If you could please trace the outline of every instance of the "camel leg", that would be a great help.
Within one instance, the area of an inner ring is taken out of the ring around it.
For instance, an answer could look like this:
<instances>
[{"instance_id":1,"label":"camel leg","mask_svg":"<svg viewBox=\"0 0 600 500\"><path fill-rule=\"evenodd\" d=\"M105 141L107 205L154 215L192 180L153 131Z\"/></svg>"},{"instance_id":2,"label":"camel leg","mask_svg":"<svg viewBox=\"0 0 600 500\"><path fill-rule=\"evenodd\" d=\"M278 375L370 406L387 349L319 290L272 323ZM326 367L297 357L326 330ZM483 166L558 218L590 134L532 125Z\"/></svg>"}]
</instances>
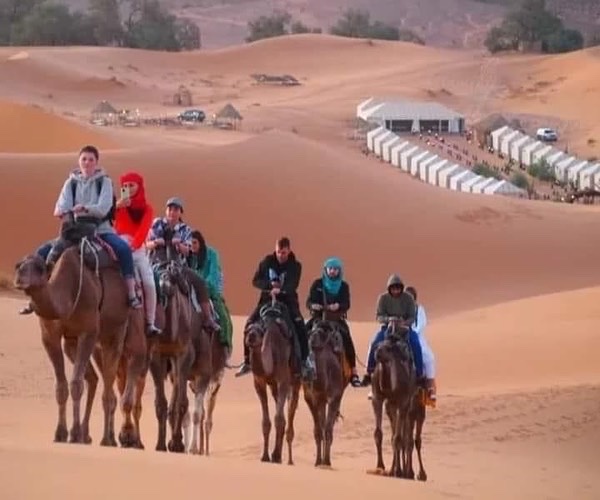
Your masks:
<instances>
[{"instance_id":1,"label":"camel leg","mask_svg":"<svg viewBox=\"0 0 600 500\"><path fill-rule=\"evenodd\" d=\"M166 360L157 353L153 353L150 362L150 370L155 388L155 410L158 423L158 434L156 447L156 451L167 451L166 442L167 409L167 399L165 393L164 383L166 368Z\"/></svg>"},{"instance_id":2,"label":"camel leg","mask_svg":"<svg viewBox=\"0 0 600 500\"><path fill-rule=\"evenodd\" d=\"M313 397L305 392L305 400L310 411L313 421L313 435L315 443L316 451L315 463L315 467L322 465L322 433L319 424L319 416L317 407L317 403L314 401Z\"/></svg>"},{"instance_id":3,"label":"camel leg","mask_svg":"<svg viewBox=\"0 0 600 500\"><path fill-rule=\"evenodd\" d=\"M66 442L68 437L66 417L66 405L69 395L69 388L65 373L64 358L62 349L60 336L53 337L47 330L42 333L42 341L45 349L52 364L55 374L55 395L58 408L58 420L55 432L54 442Z\"/></svg>"},{"instance_id":4,"label":"camel leg","mask_svg":"<svg viewBox=\"0 0 600 500\"><path fill-rule=\"evenodd\" d=\"M401 477L402 466L401 465L402 435L401 419L399 418L397 405L389 402L386 405L386 411L390 422L392 455L393 453L392 465L388 474L393 477Z\"/></svg>"},{"instance_id":5,"label":"camel leg","mask_svg":"<svg viewBox=\"0 0 600 500\"><path fill-rule=\"evenodd\" d=\"M145 448L141 439L140 421L142 412L142 399L145 387L147 369L145 368L142 374L138 378L136 385L136 396L133 411L134 424L136 429L136 433L138 440L134 447L141 450L145 449Z\"/></svg>"},{"instance_id":6,"label":"camel leg","mask_svg":"<svg viewBox=\"0 0 600 500\"><path fill-rule=\"evenodd\" d=\"M267 393L266 383L255 378L254 382L255 390L258 396L261 405L262 415L263 450L263 453L261 459L262 462L270 462L269 454L268 451L269 437L271 429L271 422L269 414L268 398Z\"/></svg>"},{"instance_id":7,"label":"camel leg","mask_svg":"<svg viewBox=\"0 0 600 500\"><path fill-rule=\"evenodd\" d=\"M282 463L282 450L286 424L285 411L285 406L290 388L288 384L281 383L277 385L276 396L276 409L274 419L276 434L274 447L271 456L271 463Z\"/></svg>"},{"instance_id":8,"label":"camel leg","mask_svg":"<svg viewBox=\"0 0 600 500\"><path fill-rule=\"evenodd\" d=\"M417 455L419 463L419 472L417 478L421 481L427 481L427 475L423 465L421 450L422 444L422 432L426 415L426 411L423 405L418 404L416 410L416 423L415 446L417 451Z\"/></svg>"},{"instance_id":9,"label":"camel leg","mask_svg":"<svg viewBox=\"0 0 600 500\"><path fill-rule=\"evenodd\" d=\"M333 440L333 431L341 405L341 395L333 398L328 405L327 414L324 431L324 452L323 465L331 466L331 451Z\"/></svg>"},{"instance_id":10,"label":"camel leg","mask_svg":"<svg viewBox=\"0 0 600 500\"><path fill-rule=\"evenodd\" d=\"M216 405L217 396L221 386L224 373L221 369L217 380L213 380L210 386L210 393L207 408L205 426L205 432L204 453L209 457L210 449L209 445L210 441L210 437L213 426L213 415ZM202 453L202 439L201 441L201 455Z\"/></svg>"},{"instance_id":11,"label":"camel leg","mask_svg":"<svg viewBox=\"0 0 600 500\"><path fill-rule=\"evenodd\" d=\"M86 370L85 377L87 387L86 404L84 412L84 416L81 427L85 445L86 444L92 444L92 439L89 433L89 422L91 415L92 408L99 379L95 370L91 362L90 362ZM64 348L65 353L71 362L74 363L76 352L77 343L75 338L65 339Z\"/></svg>"},{"instance_id":12,"label":"camel leg","mask_svg":"<svg viewBox=\"0 0 600 500\"><path fill-rule=\"evenodd\" d=\"M114 420L117 403L117 399L114 389L114 383L116 378L118 367L122 352L125 335L125 326L117 339L111 338L110 341L102 342L103 364L102 368L103 388L103 393L102 398L104 414L104 434L100 445L114 447L118 446L115 437ZM127 381L126 390L128 385L132 385L132 381Z\"/></svg>"},{"instance_id":13,"label":"camel leg","mask_svg":"<svg viewBox=\"0 0 600 500\"><path fill-rule=\"evenodd\" d=\"M403 449L404 453L404 466L403 470L405 478L414 480L415 476L412 461L414 446L414 435L415 421L409 410L406 410L404 417Z\"/></svg>"},{"instance_id":14,"label":"camel leg","mask_svg":"<svg viewBox=\"0 0 600 500\"><path fill-rule=\"evenodd\" d=\"M140 389L143 391L144 384L140 387L140 375L145 370L146 356L145 351L130 355L126 365L127 373L125 378L126 382L121 395L121 409L124 419L119 436L119 441L122 447L131 448L129 447L138 448L141 443L139 432L139 416L137 426L134 422L135 407L139 404L138 410L141 410L141 399L142 395Z\"/></svg>"},{"instance_id":15,"label":"camel leg","mask_svg":"<svg viewBox=\"0 0 600 500\"><path fill-rule=\"evenodd\" d=\"M377 459L376 472L384 472L385 468L383 459L382 446L383 435L382 431L383 411L383 401L373 397L372 401L372 405L374 413L375 419L375 424L374 437L377 453Z\"/></svg>"},{"instance_id":16,"label":"camel leg","mask_svg":"<svg viewBox=\"0 0 600 500\"><path fill-rule=\"evenodd\" d=\"M177 374L173 391L175 397L172 401L173 423L171 440L169 442L168 447L169 451L180 453L186 452L183 440L182 425L184 417L188 411L189 401L187 395L187 383L194 360L194 352L191 348L181 357L177 361L175 369Z\"/></svg>"},{"instance_id":17,"label":"camel leg","mask_svg":"<svg viewBox=\"0 0 600 500\"><path fill-rule=\"evenodd\" d=\"M201 376L199 376L194 383L194 409L192 419L192 436L190 449L190 453L195 454L202 454L204 445L203 440L203 428L205 415L204 402L205 394L207 389L208 381ZM189 415L187 421L189 430Z\"/></svg>"},{"instance_id":18,"label":"camel leg","mask_svg":"<svg viewBox=\"0 0 600 500\"><path fill-rule=\"evenodd\" d=\"M83 380L89 364L95 346L97 334L94 332L81 333L78 340L73 370L70 386L70 390L73 406L73 421L70 433L69 441L72 443L84 443L84 436L82 435L81 418L80 412L81 408L81 400L83 393L84 385Z\"/></svg>"},{"instance_id":19,"label":"camel leg","mask_svg":"<svg viewBox=\"0 0 600 500\"><path fill-rule=\"evenodd\" d=\"M294 465L292 450L292 446L295 435L294 423L299 401L300 383L292 383L290 391L290 397L288 403L288 418L286 434L286 439L288 447L288 465Z\"/></svg>"}]
</instances>

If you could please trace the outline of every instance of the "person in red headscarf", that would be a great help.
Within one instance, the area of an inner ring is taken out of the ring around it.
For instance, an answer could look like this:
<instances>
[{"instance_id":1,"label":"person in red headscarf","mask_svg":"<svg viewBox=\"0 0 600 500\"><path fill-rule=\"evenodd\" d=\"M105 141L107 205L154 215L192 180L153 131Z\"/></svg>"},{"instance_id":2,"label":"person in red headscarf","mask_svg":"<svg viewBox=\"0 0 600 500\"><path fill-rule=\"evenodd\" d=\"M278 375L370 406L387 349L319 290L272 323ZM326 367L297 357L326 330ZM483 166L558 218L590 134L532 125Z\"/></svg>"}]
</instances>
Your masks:
<instances>
[{"instance_id":1,"label":"person in red headscarf","mask_svg":"<svg viewBox=\"0 0 600 500\"><path fill-rule=\"evenodd\" d=\"M153 271L147 253L145 244L154 216L153 208L147 201L145 195L144 180L140 174L133 172L128 172L120 177L121 196L117 203L114 225L115 230L129 245L132 250L134 265L138 270L141 277L144 292L147 332L149 336L157 335L162 332L155 326L155 318L157 302L157 298Z\"/></svg>"}]
</instances>

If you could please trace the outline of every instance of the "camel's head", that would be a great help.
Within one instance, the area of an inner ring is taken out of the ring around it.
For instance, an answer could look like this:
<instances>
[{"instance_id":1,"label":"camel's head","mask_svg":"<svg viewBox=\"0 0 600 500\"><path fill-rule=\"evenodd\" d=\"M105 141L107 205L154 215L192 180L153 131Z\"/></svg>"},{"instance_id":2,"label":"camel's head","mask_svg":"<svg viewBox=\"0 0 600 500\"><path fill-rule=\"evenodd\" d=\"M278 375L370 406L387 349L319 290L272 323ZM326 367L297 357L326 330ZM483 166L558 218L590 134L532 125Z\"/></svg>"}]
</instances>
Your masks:
<instances>
[{"instance_id":1,"label":"camel's head","mask_svg":"<svg viewBox=\"0 0 600 500\"><path fill-rule=\"evenodd\" d=\"M49 270L44 259L38 255L30 255L19 261L15 266L15 274L13 282L17 289L26 291L32 288L44 286L48 282L49 274Z\"/></svg>"},{"instance_id":2,"label":"camel's head","mask_svg":"<svg viewBox=\"0 0 600 500\"><path fill-rule=\"evenodd\" d=\"M266 331L265 327L261 320L250 324L246 329L246 343L248 347L252 349L260 347L262 345L262 341Z\"/></svg>"},{"instance_id":3,"label":"camel's head","mask_svg":"<svg viewBox=\"0 0 600 500\"><path fill-rule=\"evenodd\" d=\"M159 271L159 285L160 291L163 296L168 298L172 296L174 292L178 285L178 283L181 278L180 269L174 262L170 262L163 267Z\"/></svg>"},{"instance_id":4,"label":"camel's head","mask_svg":"<svg viewBox=\"0 0 600 500\"><path fill-rule=\"evenodd\" d=\"M376 362L386 365L395 364L408 364L410 357L409 346L406 339L402 337L395 337L395 336L387 339L379 345L375 353Z\"/></svg>"},{"instance_id":5,"label":"camel's head","mask_svg":"<svg viewBox=\"0 0 600 500\"><path fill-rule=\"evenodd\" d=\"M309 341L309 346L312 351L316 352L322 350L327 344L335 348L338 341L338 333L330 322L318 320L314 322L310 332Z\"/></svg>"}]
</instances>

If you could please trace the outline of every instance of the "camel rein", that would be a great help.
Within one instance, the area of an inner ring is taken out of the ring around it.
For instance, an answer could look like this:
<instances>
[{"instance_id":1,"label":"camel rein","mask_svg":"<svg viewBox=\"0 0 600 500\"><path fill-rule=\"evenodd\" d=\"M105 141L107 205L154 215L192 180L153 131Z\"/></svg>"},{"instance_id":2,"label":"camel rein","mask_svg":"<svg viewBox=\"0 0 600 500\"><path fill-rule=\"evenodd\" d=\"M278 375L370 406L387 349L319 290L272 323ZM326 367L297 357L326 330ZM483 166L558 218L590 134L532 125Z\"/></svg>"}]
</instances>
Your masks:
<instances>
[{"instance_id":1,"label":"camel rein","mask_svg":"<svg viewBox=\"0 0 600 500\"><path fill-rule=\"evenodd\" d=\"M79 251L80 250L79 280L77 294L73 305L71 311L67 317L69 320L74 313L81 297L81 294L83 286L83 282L84 270L85 266L84 257L85 247L88 246L94 256L95 260L95 274L99 279L99 259L94 247L87 237L86 237L81 240Z\"/></svg>"}]
</instances>

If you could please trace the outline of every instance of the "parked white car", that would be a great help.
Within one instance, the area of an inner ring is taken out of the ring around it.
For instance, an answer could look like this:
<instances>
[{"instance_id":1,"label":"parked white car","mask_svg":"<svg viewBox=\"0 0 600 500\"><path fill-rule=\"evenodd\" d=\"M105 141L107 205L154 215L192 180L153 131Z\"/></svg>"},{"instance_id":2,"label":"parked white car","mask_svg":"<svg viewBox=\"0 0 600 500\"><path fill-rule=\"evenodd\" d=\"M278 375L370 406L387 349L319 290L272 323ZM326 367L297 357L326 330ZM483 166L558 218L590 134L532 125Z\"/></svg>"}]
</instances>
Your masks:
<instances>
[{"instance_id":1,"label":"parked white car","mask_svg":"<svg viewBox=\"0 0 600 500\"><path fill-rule=\"evenodd\" d=\"M541 141L550 142L552 142L557 141L558 137L556 132L554 129L550 128L539 128L536 133L536 138Z\"/></svg>"}]
</instances>

